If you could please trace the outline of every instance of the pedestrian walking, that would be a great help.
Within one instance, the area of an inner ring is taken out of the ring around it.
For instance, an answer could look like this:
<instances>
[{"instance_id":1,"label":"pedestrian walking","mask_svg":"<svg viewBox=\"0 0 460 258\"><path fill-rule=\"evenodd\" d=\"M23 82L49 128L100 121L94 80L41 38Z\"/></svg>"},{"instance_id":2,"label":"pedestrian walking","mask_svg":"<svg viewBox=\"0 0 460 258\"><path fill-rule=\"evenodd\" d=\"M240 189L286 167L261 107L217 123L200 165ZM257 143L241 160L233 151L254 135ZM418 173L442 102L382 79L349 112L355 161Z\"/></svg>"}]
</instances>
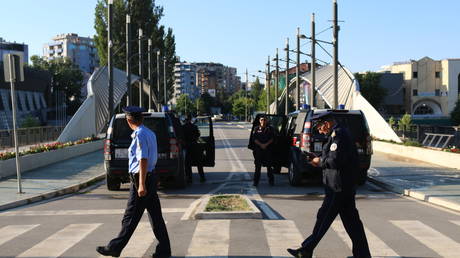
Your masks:
<instances>
[{"instance_id":1,"label":"pedestrian walking","mask_svg":"<svg viewBox=\"0 0 460 258\"><path fill-rule=\"evenodd\" d=\"M261 116L259 119L259 126L255 127L253 134L251 138L253 142L249 145L252 145L254 158L255 170L253 181L253 185L257 186L259 182L261 173L261 167L263 166L267 167L267 174L269 181L269 183L272 187L274 184L274 178L271 161L272 157L272 149L275 138L274 130L268 123L267 116Z\"/></svg>"},{"instance_id":2,"label":"pedestrian walking","mask_svg":"<svg viewBox=\"0 0 460 258\"><path fill-rule=\"evenodd\" d=\"M130 193L127 205L122 221L122 227L117 237L111 240L107 246L99 246L96 250L101 254L107 256L119 257L122 250L127 244L129 240L136 228L146 208L147 209L151 225L155 236L159 242L152 257L171 257L171 252L170 243L165 223L162 214L160 202L157 193L157 177L154 170L158 158L157 147L157 142L155 133L143 125L142 107L131 106L123 109L126 115L126 120L129 126L133 131L131 144L128 150L129 164L129 173L131 180Z\"/></svg>"},{"instance_id":3,"label":"pedestrian walking","mask_svg":"<svg viewBox=\"0 0 460 258\"><path fill-rule=\"evenodd\" d=\"M200 162L201 162L202 151L199 146L198 141L200 136L200 132L198 128L192 121L191 115L187 115L184 122L183 129L185 145L186 150L185 165L186 174L188 182L192 183L192 162L197 165L198 172L200 177L200 182L205 182L206 180L204 173L203 166Z\"/></svg>"},{"instance_id":4,"label":"pedestrian walking","mask_svg":"<svg viewBox=\"0 0 460 258\"><path fill-rule=\"evenodd\" d=\"M354 258L369 258L371 257L363 225L359 217L355 202L356 189L354 176L359 168L359 161L357 149L347 129L336 122L329 112L316 115L313 119L319 119L318 123L316 127L321 134L327 135L328 140L323 146L321 157L312 157L311 164L316 167L321 167L323 171L323 182L325 189L325 196L321 207L318 211L317 218L312 234L304 240L299 249L287 249L288 252L295 257L312 257L313 251L320 241L338 214L340 216L345 229L352 241L353 246L352 250Z\"/></svg>"}]
</instances>

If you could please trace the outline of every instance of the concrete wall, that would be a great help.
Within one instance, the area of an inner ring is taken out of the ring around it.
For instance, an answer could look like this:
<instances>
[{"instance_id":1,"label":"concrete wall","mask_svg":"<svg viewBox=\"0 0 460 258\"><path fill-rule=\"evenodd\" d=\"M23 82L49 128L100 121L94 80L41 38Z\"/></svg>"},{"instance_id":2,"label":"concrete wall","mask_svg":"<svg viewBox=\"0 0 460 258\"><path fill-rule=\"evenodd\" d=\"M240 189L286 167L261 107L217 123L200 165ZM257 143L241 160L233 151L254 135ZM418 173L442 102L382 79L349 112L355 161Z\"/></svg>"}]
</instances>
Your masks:
<instances>
[{"instance_id":1,"label":"concrete wall","mask_svg":"<svg viewBox=\"0 0 460 258\"><path fill-rule=\"evenodd\" d=\"M419 147L414 147L401 145L378 141L373 141L373 150L376 151L385 153L395 155L430 163L444 167L452 168L456 169L460 169L460 154L447 152L425 148Z\"/></svg>"},{"instance_id":2,"label":"concrete wall","mask_svg":"<svg viewBox=\"0 0 460 258\"><path fill-rule=\"evenodd\" d=\"M72 146L47 152L32 154L20 157L20 164L21 172L25 172L31 170L58 162L89 153L99 150L103 148L104 140L98 141L82 144ZM16 158L0 161L0 178L16 175Z\"/></svg>"}]
</instances>

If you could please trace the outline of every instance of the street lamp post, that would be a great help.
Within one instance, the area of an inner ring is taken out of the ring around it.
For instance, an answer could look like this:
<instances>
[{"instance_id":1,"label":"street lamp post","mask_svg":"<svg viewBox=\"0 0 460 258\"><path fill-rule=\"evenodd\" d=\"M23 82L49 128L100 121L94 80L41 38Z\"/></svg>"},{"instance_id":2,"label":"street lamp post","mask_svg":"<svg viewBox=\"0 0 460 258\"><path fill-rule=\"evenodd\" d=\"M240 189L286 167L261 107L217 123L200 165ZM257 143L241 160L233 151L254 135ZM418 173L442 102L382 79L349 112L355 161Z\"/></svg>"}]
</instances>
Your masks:
<instances>
[{"instance_id":1,"label":"street lamp post","mask_svg":"<svg viewBox=\"0 0 460 258\"><path fill-rule=\"evenodd\" d=\"M334 55L333 61L334 73L334 107L332 108L337 109L338 107L338 37L339 27L337 23L338 23L338 15L337 0L333 0L333 35Z\"/></svg>"},{"instance_id":2,"label":"street lamp post","mask_svg":"<svg viewBox=\"0 0 460 258\"><path fill-rule=\"evenodd\" d=\"M315 28L315 15L316 14L312 13L311 20L311 80L310 99L310 103L311 107L317 106L316 105L316 93L315 89L316 79L316 53L315 49L316 45Z\"/></svg>"},{"instance_id":3,"label":"street lamp post","mask_svg":"<svg viewBox=\"0 0 460 258\"><path fill-rule=\"evenodd\" d=\"M267 114L270 114L270 88L271 80L270 63L270 56L268 56L267 67L267 99Z\"/></svg>"},{"instance_id":4,"label":"street lamp post","mask_svg":"<svg viewBox=\"0 0 460 258\"><path fill-rule=\"evenodd\" d=\"M289 38L287 38L286 41L286 63L285 80L286 84L285 87L286 91L285 98L285 115L288 115L288 109L289 91Z\"/></svg>"},{"instance_id":5,"label":"street lamp post","mask_svg":"<svg viewBox=\"0 0 460 258\"><path fill-rule=\"evenodd\" d=\"M132 103L132 94L131 79L130 64L131 48L131 25L130 14L126 15L126 62L126 66L127 86L126 84L127 90L127 104L125 105L130 106Z\"/></svg>"},{"instance_id":6,"label":"street lamp post","mask_svg":"<svg viewBox=\"0 0 460 258\"><path fill-rule=\"evenodd\" d=\"M152 47L152 40L150 39L148 39L148 79L149 83L148 102L148 107L149 111L152 107L151 108L152 100L152 84L153 80L151 63Z\"/></svg>"},{"instance_id":7,"label":"street lamp post","mask_svg":"<svg viewBox=\"0 0 460 258\"><path fill-rule=\"evenodd\" d=\"M279 63L278 65L279 60L278 51L278 47L276 50L275 67L276 71L275 72L275 115L278 115L278 97L279 79Z\"/></svg>"},{"instance_id":8,"label":"street lamp post","mask_svg":"<svg viewBox=\"0 0 460 258\"><path fill-rule=\"evenodd\" d=\"M157 68L157 99L158 101L157 106L157 110L160 111L161 111L161 106L160 99L161 101L160 86L160 64L159 66L160 60L160 50L158 50L156 54L157 54L157 60L156 64Z\"/></svg>"},{"instance_id":9,"label":"street lamp post","mask_svg":"<svg viewBox=\"0 0 460 258\"><path fill-rule=\"evenodd\" d=\"M142 78L140 78L139 97L139 107L142 107L143 105L143 82L144 78L143 67L143 58L142 51L143 53L142 42L143 32L141 28L140 27L138 35L139 47L139 76Z\"/></svg>"},{"instance_id":10,"label":"street lamp post","mask_svg":"<svg viewBox=\"0 0 460 258\"><path fill-rule=\"evenodd\" d=\"M300 33L300 29L301 28L297 27L297 44L296 63L296 109L299 110L300 108L300 37L301 39Z\"/></svg>"},{"instance_id":11,"label":"street lamp post","mask_svg":"<svg viewBox=\"0 0 460 258\"><path fill-rule=\"evenodd\" d=\"M164 104L166 107L167 103L167 86L166 69L166 57L163 57L163 66L164 70L163 68L164 90Z\"/></svg>"},{"instance_id":12,"label":"street lamp post","mask_svg":"<svg viewBox=\"0 0 460 258\"><path fill-rule=\"evenodd\" d=\"M108 57L107 61L108 65L108 73L109 93L108 95L109 99L108 103L109 113L109 117L108 121L109 123L113 115L114 104L113 99L113 62L112 64L113 51L112 32L113 0L108 0Z\"/></svg>"}]
</instances>

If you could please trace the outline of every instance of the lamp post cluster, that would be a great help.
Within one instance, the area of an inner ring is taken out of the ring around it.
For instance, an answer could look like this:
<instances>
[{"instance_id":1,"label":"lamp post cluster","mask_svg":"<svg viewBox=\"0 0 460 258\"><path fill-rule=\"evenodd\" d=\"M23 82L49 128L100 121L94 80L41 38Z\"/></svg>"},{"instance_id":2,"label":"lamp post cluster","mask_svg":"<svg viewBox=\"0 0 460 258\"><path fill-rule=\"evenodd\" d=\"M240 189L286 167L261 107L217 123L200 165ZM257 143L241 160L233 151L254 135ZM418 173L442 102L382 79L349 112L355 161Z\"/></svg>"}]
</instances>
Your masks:
<instances>
[{"instance_id":1,"label":"lamp post cluster","mask_svg":"<svg viewBox=\"0 0 460 258\"><path fill-rule=\"evenodd\" d=\"M147 40L148 42L147 56L148 70L148 74L147 79L149 84L148 95L148 109L155 109L160 112L161 104L166 105L168 100L167 93L166 68L167 62L166 57L162 57L159 48L153 48L153 41L145 36L141 28L138 29L138 37L133 39L131 37L131 17L128 13L126 16L126 39L124 44L114 51L113 40L113 31L112 27L113 23L113 0L109 0L108 3L108 57L107 61L108 71L108 99L108 106L110 119L113 115L114 107L113 80L113 56L125 46L126 54L125 62L126 64L126 84L127 94L126 105L129 106L134 104L132 87L131 86L132 81L131 78L131 59L137 56L139 57L139 74L140 78L139 83L139 106L142 107L144 106L143 94L144 90L144 78L145 76L143 67L144 61L145 63L144 56L143 41ZM164 84L163 99L160 98L161 93L160 88L160 60L163 59L163 76ZM157 86L156 93L153 87L153 66L154 54L156 54L156 74ZM132 54L132 42L138 40L138 53ZM157 98L157 106L153 107L152 104L153 100L152 95L155 94Z\"/></svg>"},{"instance_id":2,"label":"lamp post cluster","mask_svg":"<svg viewBox=\"0 0 460 258\"><path fill-rule=\"evenodd\" d=\"M296 43L296 49L291 51L289 44L289 38L286 38L286 45L284 49L286 53L285 60L278 57L278 47L276 50L275 58L272 60L276 62L274 66L275 70L275 109L273 113L278 114L279 90L279 80L280 72L279 61L285 61L285 85L286 89L285 100L285 115L287 115L289 111L288 105L289 97L289 76L290 64L294 64L296 67L295 80L296 84L295 93L295 104L296 110L299 110L301 106L300 93L300 68L301 64L300 59L300 54L310 57L311 61L310 72L311 74L310 89L308 102L312 107L316 106L316 76L317 62L319 61L326 64L328 63L316 58L316 45L320 43L324 43L332 45L334 49L333 61L334 71L334 108L338 107L338 36L339 26L337 25L338 19L338 15L337 0L333 0L333 38L332 42L329 42L316 39L315 22L315 14L312 12L311 19L311 36L308 37L300 33L300 27L297 28ZM300 49L300 43L301 39L307 39L311 41L311 50L310 54L303 53ZM268 85L271 83L270 60L270 56L266 66L266 77ZM271 113L270 112L269 86L267 88L267 113ZM296 61L291 60L289 55L290 51L296 54Z\"/></svg>"}]
</instances>

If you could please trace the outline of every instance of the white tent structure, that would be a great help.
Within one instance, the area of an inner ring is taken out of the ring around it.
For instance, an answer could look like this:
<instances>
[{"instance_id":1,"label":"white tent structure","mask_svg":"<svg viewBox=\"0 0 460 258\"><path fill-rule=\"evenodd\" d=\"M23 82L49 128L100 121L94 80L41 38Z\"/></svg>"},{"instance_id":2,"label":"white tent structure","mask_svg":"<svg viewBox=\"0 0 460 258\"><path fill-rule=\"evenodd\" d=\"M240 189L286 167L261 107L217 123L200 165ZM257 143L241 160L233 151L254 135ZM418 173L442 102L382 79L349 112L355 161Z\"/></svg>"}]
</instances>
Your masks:
<instances>
[{"instance_id":1,"label":"white tent structure","mask_svg":"<svg viewBox=\"0 0 460 258\"><path fill-rule=\"evenodd\" d=\"M99 134L105 127L109 119L108 100L108 74L107 67L105 66L96 70L91 76L87 83L87 90L88 94L86 99L63 130L57 141L62 142L74 141L86 137ZM115 68L113 70L113 78L114 108L117 107L127 90L127 79L126 72ZM138 81L140 77L135 75L131 74L131 85ZM148 82L144 80L143 87L144 92L148 94L149 88ZM154 94L152 94L155 104L156 98Z\"/></svg>"},{"instance_id":2,"label":"white tent structure","mask_svg":"<svg viewBox=\"0 0 460 258\"><path fill-rule=\"evenodd\" d=\"M344 104L346 109L362 110L367 120L371 135L379 139L389 140L397 142L401 142L400 138L395 133L384 119L374 108L361 94L358 82L353 75L348 69L339 66L338 73L338 104ZM334 101L334 69L333 65L328 65L316 70L316 81L315 88L317 92L328 105L332 108ZM311 85L311 73L309 72L301 75L301 80L305 81ZM289 89L290 95L294 96L295 88L295 78L289 82ZM286 90L284 90L279 99L281 103L285 98ZM275 107L273 103L270 107L271 113L274 113Z\"/></svg>"}]
</instances>

